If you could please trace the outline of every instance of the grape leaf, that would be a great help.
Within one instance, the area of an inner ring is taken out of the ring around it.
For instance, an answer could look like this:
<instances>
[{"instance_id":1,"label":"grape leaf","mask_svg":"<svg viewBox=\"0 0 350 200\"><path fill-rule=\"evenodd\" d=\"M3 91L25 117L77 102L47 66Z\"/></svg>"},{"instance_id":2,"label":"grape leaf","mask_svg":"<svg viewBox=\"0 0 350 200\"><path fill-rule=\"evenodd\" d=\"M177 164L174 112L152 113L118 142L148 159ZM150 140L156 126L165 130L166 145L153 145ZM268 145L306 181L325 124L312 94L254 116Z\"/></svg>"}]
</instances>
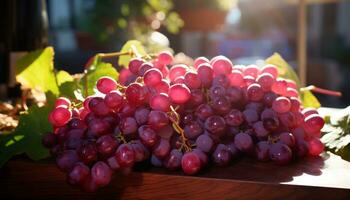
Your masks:
<instances>
[{"instance_id":1,"label":"grape leaf","mask_svg":"<svg viewBox=\"0 0 350 200\"><path fill-rule=\"evenodd\" d=\"M50 91L54 94L58 96L59 90L56 81L55 73L54 72L53 63L54 51L52 47L48 47L44 49L31 52L19 59L16 66L16 73L17 71L16 79L20 84L26 88L34 88L39 89L45 92Z\"/></svg>"},{"instance_id":2,"label":"grape leaf","mask_svg":"<svg viewBox=\"0 0 350 200\"><path fill-rule=\"evenodd\" d=\"M276 53L275 53L264 61L266 62L266 63L275 65L278 69L279 75L280 76L284 78L294 80L296 83L298 88L300 89L301 85L301 83L297 75L291 66L282 58L280 54ZM310 107L319 108L321 105L317 98L316 98L310 90L302 90L304 91L299 91L301 99L301 101L304 107Z\"/></svg>"},{"instance_id":3,"label":"grape leaf","mask_svg":"<svg viewBox=\"0 0 350 200\"><path fill-rule=\"evenodd\" d=\"M130 40L126 42L121 49L120 52L133 52L138 56L145 56L146 54L146 52L143 46L140 41L134 40ZM129 55L124 55L119 57L118 64L119 66L128 67L129 62L132 57Z\"/></svg>"},{"instance_id":4,"label":"grape leaf","mask_svg":"<svg viewBox=\"0 0 350 200\"><path fill-rule=\"evenodd\" d=\"M26 153L28 157L34 160L39 160L48 157L49 153L47 149L42 146L41 141L42 136L47 132L52 131L52 127L50 125L48 121L48 115L52 107L53 106L49 106L39 107L36 105L32 105L25 113L21 113L19 119L19 123L14 132L1 139L0 144L0 168L2 164L3 164L14 155L22 153Z\"/></svg>"},{"instance_id":5,"label":"grape leaf","mask_svg":"<svg viewBox=\"0 0 350 200\"><path fill-rule=\"evenodd\" d=\"M87 91L87 95L91 95L95 93L95 86L98 79L103 76L108 76L116 80L118 80L119 75L117 71L110 63L98 62L95 64L91 65L87 71L87 73L80 79L80 83L79 84L82 91Z\"/></svg>"},{"instance_id":6,"label":"grape leaf","mask_svg":"<svg viewBox=\"0 0 350 200\"><path fill-rule=\"evenodd\" d=\"M333 112L331 116L330 117L330 123L326 124L322 130L322 131L326 133L322 136L321 140L329 150L339 155L343 158L349 160L350 160L350 106L346 108L336 112Z\"/></svg>"}]
</instances>

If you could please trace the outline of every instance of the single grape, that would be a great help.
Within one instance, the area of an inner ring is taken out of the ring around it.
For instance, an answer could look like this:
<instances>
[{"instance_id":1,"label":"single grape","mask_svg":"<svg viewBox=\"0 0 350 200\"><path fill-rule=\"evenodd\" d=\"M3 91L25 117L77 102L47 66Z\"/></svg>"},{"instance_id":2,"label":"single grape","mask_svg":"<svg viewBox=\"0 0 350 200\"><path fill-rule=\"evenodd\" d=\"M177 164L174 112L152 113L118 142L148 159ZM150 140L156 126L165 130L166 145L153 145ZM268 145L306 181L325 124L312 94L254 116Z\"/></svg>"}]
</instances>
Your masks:
<instances>
[{"instance_id":1,"label":"single grape","mask_svg":"<svg viewBox=\"0 0 350 200\"><path fill-rule=\"evenodd\" d=\"M230 110L231 108L231 104L227 97L220 96L222 97L217 97L212 100L211 105L211 106L217 114L223 115L227 114Z\"/></svg>"},{"instance_id":2,"label":"single grape","mask_svg":"<svg viewBox=\"0 0 350 200\"><path fill-rule=\"evenodd\" d=\"M78 153L80 160L86 164L89 164L97 160L97 151L96 146L92 143L87 143L78 149Z\"/></svg>"},{"instance_id":3,"label":"single grape","mask_svg":"<svg viewBox=\"0 0 350 200\"><path fill-rule=\"evenodd\" d=\"M249 108L247 110L246 108L243 112L244 119L250 124L251 124L259 120L259 116L257 110Z\"/></svg>"},{"instance_id":4,"label":"single grape","mask_svg":"<svg viewBox=\"0 0 350 200\"><path fill-rule=\"evenodd\" d=\"M196 118L197 116L200 120L204 121L209 117L215 114L214 113L214 112L212 108L207 104L200 104L202 105L198 106L195 112Z\"/></svg>"},{"instance_id":5,"label":"single grape","mask_svg":"<svg viewBox=\"0 0 350 200\"><path fill-rule=\"evenodd\" d=\"M220 116L215 115L207 118L205 122L205 129L209 131L211 133L219 136L223 134L226 128L225 120L224 118Z\"/></svg>"},{"instance_id":6,"label":"single grape","mask_svg":"<svg viewBox=\"0 0 350 200\"><path fill-rule=\"evenodd\" d=\"M106 134L110 131L111 127L108 121L103 120L98 118L94 118L96 119L93 119L89 122L88 127L89 130L97 135L102 135Z\"/></svg>"},{"instance_id":7,"label":"single grape","mask_svg":"<svg viewBox=\"0 0 350 200\"><path fill-rule=\"evenodd\" d=\"M246 66L243 70L243 75L246 76L248 75L253 77L256 78L258 74L259 70L259 68L255 65L250 65Z\"/></svg>"},{"instance_id":8,"label":"single grape","mask_svg":"<svg viewBox=\"0 0 350 200\"><path fill-rule=\"evenodd\" d=\"M308 141L309 153L309 155L314 156L318 156L322 153L324 149L324 145L320 140L319 138L314 137L312 138Z\"/></svg>"},{"instance_id":9,"label":"single grape","mask_svg":"<svg viewBox=\"0 0 350 200\"><path fill-rule=\"evenodd\" d=\"M167 94L169 90L170 86L169 82L165 79L162 79L161 82L160 82L154 86L153 85L154 89L158 92L156 93L163 93Z\"/></svg>"},{"instance_id":10,"label":"single grape","mask_svg":"<svg viewBox=\"0 0 350 200\"><path fill-rule=\"evenodd\" d=\"M56 163L59 169L65 172L66 172L70 171L79 160L79 158L76 152L77 151L71 150L66 150L64 151L58 155L56 159Z\"/></svg>"},{"instance_id":11,"label":"single grape","mask_svg":"<svg viewBox=\"0 0 350 200\"><path fill-rule=\"evenodd\" d=\"M169 72L169 78L171 82L174 82L176 78L180 76L184 76L188 70L188 67L186 65L182 64L177 64L173 66L172 67Z\"/></svg>"},{"instance_id":12,"label":"single grape","mask_svg":"<svg viewBox=\"0 0 350 200\"><path fill-rule=\"evenodd\" d=\"M68 178L68 182L73 185L81 184L88 178L90 174L90 170L89 167L84 164L80 162L79 162L75 164L70 172L69 171Z\"/></svg>"},{"instance_id":13,"label":"single grape","mask_svg":"<svg viewBox=\"0 0 350 200\"><path fill-rule=\"evenodd\" d=\"M162 93L155 95L150 98L150 103L149 101L150 106L153 110L157 110L161 111L166 112L170 111L170 100L167 94L163 93Z\"/></svg>"},{"instance_id":14,"label":"single grape","mask_svg":"<svg viewBox=\"0 0 350 200\"><path fill-rule=\"evenodd\" d=\"M257 80L256 80L259 85L261 85L262 90L266 92L270 91L273 84L274 84L275 80L275 79L272 74L268 73L263 73L258 76Z\"/></svg>"},{"instance_id":15,"label":"single grape","mask_svg":"<svg viewBox=\"0 0 350 200\"><path fill-rule=\"evenodd\" d=\"M161 63L163 65L168 65L172 63L173 59L173 55L168 51L163 51L159 53L157 57L159 63Z\"/></svg>"},{"instance_id":16,"label":"single grape","mask_svg":"<svg viewBox=\"0 0 350 200\"><path fill-rule=\"evenodd\" d=\"M161 138L158 143L158 144L155 145L153 149L153 154L158 158L162 159L166 157L169 153L171 148L170 143L168 140Z\"/></svg>"},{"instance_id":17,"label":"single grape","mask_svg":"<svg viewBox=\"0 0 350 200\"><path fill-rule=\"evenodd\" d=\"M181 160L181 165L183 170L185 174L192 175L198 173L201 167L201 161L198 155L193 152L186 152L183 156Z\"/></svg>"},{"instance_id":18,"label":"single grape","mask_svg":"<svg viewBox=\"0 0 350 200\"><path fill-rule=\"evenodd\" d=\"M294 134L292 134L288 132L284 132L280 134L279 137L279 141L283 143L284 144L285 144L291 148L293 148L293 147L295 144L295 139L293 135Z\"/></svg>"},{"instance_id":19,"label":"single grape","mask_svg":"<svg viewBox=\"0 0 350 200\"><path fill-rule=\"evenodd\" d=\"M144 76L144 75L146 72L147 71L153 68L154 67L152 63L148 62L145 62L142 64L141 65L138 72L138 76Z\"/></svg>"},{"instance_id":20,"label":"single grape","mask_svg":"<svg viewBox=\"0 0 350 200\"><path fill-rule=\"evenodd\" d=\"M107 94L106 95L104 99L105 104L110 108L114 110L118 110L121 106L123 102L123 96L121 92L117 90L113 90Z\"/></svg>"},{"instance_id":21,"label":"single grape","mask_svg":"<svg viewBox=\"0 0 350 200\"><path fill-rule=\"evenodd\" d=\"M109 108L104 101L104 99L100 97L93 97L89 102L89 108L92 112L98 116L104 116L108 114L109 114L110 110Z\"/></svg>"},{"instance_id":22,"label":"single grape","mask_svg":"<svg viewBox=\"0 0 350 200\"><path fill-rule=\"evenodd\" d=\"M222 86L218 85L215 85L211 87L209 91L209 94L211 98L215 98L221 96L225 96L226 92L226 89Z\"/></svg>"},{"instance_id":23,"label":"single grape","mask_svg":"<svg viewBox=\"0 0 350 200\"><path fill-rule=\"evenodd\" d=\"M157 135L164 139L170 139L172 136L174 132L174 130L170 124L168 124L168 125L161 128L162 129L157 130Z\"/></svg>"},{"instance_id":24,"label":"single grape","mask_svg":"<svg viewBox=\"0 0 350 200\"><path fill-rule=\"evenodd\" d=\"M289 99L285 97L281 97L283 96L277 98L273 101L272 105L272 109L278 113L284 113L289 111L291 107L291 103Z\"/></svg>"},{"instance_id":25,"label":"single grape","mask_svg":"<svg viewBox=\"0 0 350 200\"><path fill-rule=\"evenodd\" d=\"M212 154L212 159L215 164L219 166L227 166L231 160L231 153L228 149L226 145L222 144L219 144L215 150Z\"/></svg>"},{"instance_id":26,"label":"single grape","mask_svg":"<svg viewBox=\"0 0 350 200\"><path fill-rule=\"evenodd\" d=\"M190 107L196 107L200 105L205 102L205 97L202 91L203 90L198 89L194 89L192 90L191 91L191 96L189 102L188 102Z\"/></svg>"},{"instance_id":27,"label":"single grape","mask_svg":"<svg viewBox=\"0 0 350 200\"><path fill-rule=\"evenodd\" d=\"M255 152L256 156L259 161L267 161L271 158L269 158L269 154L270 144L266 141L261 141L257 143L255 148Z\"/></svg>"},{"instance_id":28,"label":"single grape","mask_svg":"<svg viewBox=\"0 0 350 200\"><path fill-rule=\"evenodd\" d=\"M290 79L286 79L287 85L287 87L292 88L296 90L297 90L297 87L296 82Z\"/></svg>"},{"instance_id":29,"label":"single grape","mask_svg":"<svg viewBox=\"0 0 350 200\"><path fill-rule=\"evenodd\" d=\"M129 144L121 144L118 148L116 152L116 157L118 164L119 162L120 167L125 168L133 166L133 165L135 161L135 157L134 152L131 145Z\"/></svg>"},{"instance_id":30,"label":"single grape","mask_svg":"<svg viewBox=\"0 0 350 200\"><path fill-rule=\"evenodd\" d=\"M268 136L269 132L270 131L266 130L264 126L262 121L257 121L259 122L255 122L253 125L253 128L255 133L258 138L266 138Z\"/></svg>"},{"instance_id":31,"label":"single grape","mask_svg":"<svg viewBox=\"0 0 350 200\"><path fill-rule=\"evenodd\" d=\"M97 161L93 166L91 170L91 175L92 179L98 186L102 187L108 185L111 179L112 173L112 171L106 163L102 161Z\"/></svg>"},{"instance_id":32,"label":"single grape","mask_svg":"<svg viewBox=\"0 0 350 200\"><path fill-rule=\"evenodd\" d=\"M208 153L209 152L213 149L214 145L214 140L213 142L212 138L208 135L203 134L198 137L197 138L195 144L196 142L196 148L197 148L203 151L204 152Z\"/></svg>"},{"instance_id":33,"label":"single grape","mask_svg":"<svg viewBox=\"0 0 350 200\"><path fill-rule=\"evenodd\" d=\"M288 97L298 97L299 95L297 90L293 88L289 88L289 86L286 91L286 94L284 94Z\"/></svg>"},{"instance_id":34,"label":"single grape","mask_svg":"<svg viewBox=\"0 0 350 200\"><path fill-rule=\"evenodd\" d=\"M147 70L143 76L145 85L150 86L154 86L160 83L163 77L161 71L159 69L153 68L148 70Z\"/></svg>"},{"instance_id":35,"label":"single grape","mask_svg":"<svg viewBox=\"0 0 350 200\"><path fill-rule=\"evenodd\" d=\"M233 70L228 76L228 78L230 82L230 86L239 87L240 87L244 84L244 80L243 77L244 77L242 72L237 70Z\"/></svg>"},{"instance_id":36,"label":"single grape","mask_svg":"<svg viewBox=\"0 0 350 200\"><path fill-rule=\"evenodd\" d=\"M214 58L212 63L211 63L213 68L214 74L217 75L222 74L227 75L231 73L233 65L231 61L227 58L224 56L219 56L215 58Z\"/></svg>"},{"instance_id":37,"label":"single grape","mask_svg":"<svg viewBox=\"0 0 350 200\"><path fill-rule=\"evenodd\" d=\"M227 124L231 126L237 126L241 125L244 121L244 117L242 113L242 112L237 109L232 109L225 117L226 124Z\"/></svg>"},{"instance_id":38,"label":"single grape","mask_svg":"<svg viewBox=\"0 0 350 200\"><path fill-rule=\"evenodd\" d=\"M180 150L176 149L173 149L169 154L164 160L163 162L165 167L170 170L175 170L181 167L181 162L183 155L183 154Z\"/></svg>"},{"instance_id":39,"label":"single grape","mask_svg":"<svg viewBox=\"0 0 350 200\"><path fill-rule=\"evenodd\" d=\"M290 148L286 145L282 143L275 143L271 145L269 151L270 159L275 163L279 165L285 165L291 162L292 158L292 152Z\"/></svg>"},{"instance_id":40,"label":"single grape","mask_svg":"<svg viewBox=\"0 0 350 200\"><path fill-rule=\"evenodd\" d=\"M244 86L248 87L249 86L254 83L256 83L255 78L253 76L247 75L243 77L244 82Z\"/></svg>"},{"instance_id":41,"label":"single grape","mask_svg":"<svg viewBox=\"0 0 350 200\"><path fill-rule=\"evenodd\" d=\"M184 127L184 131L185 135L188 139L195 139L204 132L203 131L201 124L197 121L192 121L192 122L188 124Z\"/></svg>"},{"instance_id":42,"label":"single grape","mask_svg":"<svg viewBox=\"0 0 350 200\"><path fill-rule=\"evenodd\" d=\"M191 95L190 91L186 85L182 84L174 84L169 88L169 92L168 94L170 98L171 102L175 103L176 104L183 104L187 102L190 99Z\"/></svg>"},{"instance_id":43,"label":"single grape","mask_svg":"<svg viewBox=\"0 0 350 200\"><path fill-rule=\"evenodd\" d=\"M267 73L271 74L274 78L275 79L277 78L278 74L278 70L276 66L269 64L265 65L265 66L261 68L260 73L260 74Z\"/></svg>"},{"instance_id":44,"label":"single grape","mask_svg":"<svg viewBox=\"0 0 350 200\"><path fill-rule=\"evenodd\" d=\"M285 96L287 89L287 84L286 80L281 78L277 78L273 85L272 84L271 90L277 94L284 96Z\"/></svg>"},{"instance_id":45,"label":"single grape","mask_svg":"<svg viewBox=\"0 0 350 200\"><path fill-rule=\"evenodd\" d=\"M59 106L66 106L64 107L69 108L71 106L71 102L68 98L64 97L60 97L56 99L55 102L55 108Z\"/></svg>"},{"instance_id":46,"label":"single grape","mask_svg":"<svg viewBox=\"0 0 350 200\"><path fill-rule=\"evenodd\" d=\"M310 115L314 114L318 114L318 111L314 108L304 108L302 111L303 116L304 114L304 118L308 117Z\"/></svg>"},{"instance_id":47,"label":"single grape","mask_svg":"<svg viewBox=\"0 0 350 200\"><path fill-rule=\"evenodd\" d=\"M199 78L197 73L196 72L192 72L191 71L187 72L184 76L184 80L187 87L188 85L188 88L193 89L197 89L201 87L201 83L202 84L200 79Z\"/></svg>"},{"instance_id":48,"label":"single grape","mask_svg":"<svg viewBox=\"0 0 350 200\"><path fill-rule=\"evenodd\" d=\"M234 144L237 149L243 152L250 152L253 148L253 141L250 135L246 133L240 133L236 135L234 139Z\"/></svg>"},{"instance_id":49,"label":"single grape","mask_svg":"<svg viewBox=\"0 0 350 200\"><path fill-rule=\"evenodd\" d=\"M150 147L154 146L157 142L159 138L158 137L156 132L147 125L143 125L138 128L138 134L142 143L147 146Z\"/></svg>"},{"instance_id":50,"label":"single grape","mask_svg":"<svg viewBox=\"0 0 350 200\"><path fill-rule=\"evenodd\" d=\"M284 127L291 128L295 127L297 125L296 116L293 112L288 112L284 113L278 115L279 120Z\"/></svg>"},{"instance_id":51,"label":"single grape","mask_svg":"<svg viewBox=\"0 0 350 200\"><path fill-rule=\"evenodd\" d=\"M123 68L122 68L119 74L118 81L120 85L126 86L135 81L135 80L137 76L132 73L129 69Z\"/></svg>"},{"instance_id":52,"label":"single grape","mask_svg":"<svg viewBox=\"0 0 350 200\"><path fill-rule=\"evenodd\" d=\"M147 90L139 83L132 83L126 88L125 93L126 98L130 104L131 103L133 105L140 105L146 102L146 101L148 97Z\"/></svg>"},{"instance_id":53,"label":"single grape","mask_svg":"<svg viewBox=\"0 0 350 200\"><path fill-rule=\"evenodd\" d=\"M98 140L96 142L96 147L98 152L103 155L110 155L115 152L116 149L118 145L118 141L116 140L114 136L110 135L105 135L98 138Z\"/></svg>"},{"instance_id":54,"label":"single grape","mask_svg":"<svg viewBox=\"0 0 350 200\"><path fill-rule=\"evenodd\" d=\"M97 87L98 91L104 94L106 94L113 90L115 90L117 87L117 82L113 79L112 78L107 76L104 76L100 78L99 79L96 84L96 89Z\"/></svg>"},{"instance_id":55,"label":"single grape","mask_svg":"<svg viewBox=\"0 0 350 200\"><path fill-rule=\"evenodd\" d=\"M158 130L164 127L169 124L169 120L167 114L161 111L157 111L153 110L149 113L148 118L148 123L152 129L157 130Z\"/></svg>"},{"instance_id":56,"label":"single grape","mask_svg":"<svg viewBox=\"0 0 350 200\"><path fill-rule=\"evenodd\" d=\"M280 123L279 122L278 118L276 117L269 117L271 118L267 118L263 119L263 124L265 129L270 131L274 131L278 128Z\"/></svg>"},{"instance_id":57,"label":"single grape","mask_svg":"<svg viewBox=\"0 0 350 200\"><path fill-rule=\"evenodd\" d=\"M50 113L49 117L49 121L53 126L58 127L64 126L71 118L72 116L72 112L63 106L58 106Z\"/></svg>"},{"instance_id":58,"label":"single grape","mask_svg":"<svg viewBox=\"0 0 350 200\"><path fill-rule=\"evenodd\" d=\"M138 75L141 65L144 63L144 60L140 58L132 58L129 63L128 67L131 72L136 75Z\"/></svg>"},{"instance_id":59,"label":"single grape","mask_svg":"<svg viewBox=\"0 0 350 200\"><path fill-rule=\"evenodd\" d=\"M146 159L146 151L145 153L146 147L138 140L134 140L131 144L132 148L134 152L135 162L140 162Z\"/></svg>"},{"instance_id":60,"label":"single grape","mask_svg":"<svg viewBox=\"0 0 350 200\"><path fill-rule=\"evenodd\" d=\"M312 114L308 116L304 119L304 123L303 125L304 129L306 132L314 134L320 132L320 131L323 127L325 123L325 122L321 116L317 114Z\"/></svg>"},{"instance_id":61,"label":"single grape","mask_svg":"<svg viewBox=\"0 0 350 200\"><path fill-rule=\"evenodd\" d=\"M180 76L176 78L172 83L172 85L175 84L185 84L185 80L184 76Z\"/></svg>"},{"instance_id":62,"label":"single grape","mask_svg":"<svg viewBox=\"0 0 350 200\"><path fill-rule=\"evenodd\" d=\"M263 98L264 94L264 93L261 86L258 84L256 83L252 83L254 84L249 85L247 89L247 95L249 100L252 101L259 101Z\"/></svg>"},{"instance_id":63,"label":"single grape","mask_svg":"<svg viewBox=\"0 0 350 200\"><path fill-rule=\"evenodd\" d=\"M205 57L199 57L194 60L194 65L193 65L195 69L199 69L198 68L201 64L205 63L209 64L209 60Z\"/></svg>"},{"instance_id":64,"label":"single grape","mask_svg":"<svg viewBox=\"0 0 350 200\"><path fill-rule=\"evenodd\" d=\"M141 107L137 108L135 112L134 117L138 125L142 125L146 123L147 123L149 112L150 114L150 109L146 107Z\"/></svg>"},{"instance_id":65,"label":"single grape","mask_svg":"<svg viewBox=\"0 0 350 200\"><path fill-rule=\"evenodd\" d=\"M211 86L213 79L213 73L214 73L212 68L210 64L208 63L203 63L199 65L197 70L198 76L198 77L201 81L203 87L208 88Z\"/></svg>"}]
</instances>

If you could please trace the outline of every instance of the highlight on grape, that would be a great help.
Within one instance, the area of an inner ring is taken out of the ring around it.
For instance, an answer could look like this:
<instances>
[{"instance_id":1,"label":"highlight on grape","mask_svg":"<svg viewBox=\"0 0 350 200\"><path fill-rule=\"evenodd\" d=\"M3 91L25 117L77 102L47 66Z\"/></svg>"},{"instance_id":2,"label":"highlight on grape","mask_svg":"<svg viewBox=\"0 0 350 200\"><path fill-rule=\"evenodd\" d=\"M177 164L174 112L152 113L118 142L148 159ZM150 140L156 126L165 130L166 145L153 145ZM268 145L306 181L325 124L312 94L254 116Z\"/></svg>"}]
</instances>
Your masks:
<instances>
[{"instance_id":1,"label":"highlight on grape","mask_svg":"<svg viewBox=\"0 0 350 200\"><path fill-rule=\"evenodd\" d=\"M80 104L72 104L70 99L61 97L56 100L55 107L48 117L55 131L45 135L42 142L56 158L57 167L67 174L68 183L79 186L83 190L92 192L109 184L114 173L118 171L129 172L137 162L148 162L157 167L162 167L172 170L182 170L185 174L192 175L198 173L205 167L211 165L223 166L234 165L233 160L240 156L247 156L263 162L271 161L279 165L285 165L301 157L308 156L316 156L323 152L324 146L320 140L320 131L324 124L324 120L315 109L305 108L301 105L296 82L278 77L278 70L275 66L268 64L261 68L254 65L235 65L227 58L220 55L211 59L200 57L195 59L193 67L182 64L173 64L173 55L167 51L159 53L154 59L132 58L129 64L129 72L117 82L111 77L101 77L96 84L97 93L88 97Z\"/></svg>"}]
</instances>

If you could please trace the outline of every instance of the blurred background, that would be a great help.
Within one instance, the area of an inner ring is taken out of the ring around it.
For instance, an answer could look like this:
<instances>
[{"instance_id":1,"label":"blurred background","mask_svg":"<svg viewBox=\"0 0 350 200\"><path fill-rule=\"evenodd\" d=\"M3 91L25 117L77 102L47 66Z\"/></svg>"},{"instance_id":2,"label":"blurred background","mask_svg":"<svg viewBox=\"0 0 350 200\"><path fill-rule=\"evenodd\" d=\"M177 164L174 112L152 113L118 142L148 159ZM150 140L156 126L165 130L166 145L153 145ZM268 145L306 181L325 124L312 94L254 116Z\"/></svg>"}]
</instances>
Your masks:
<instances>
[{"instance_id":1,"label":"blurred background","mask_svg":"<svg viewBox=\"0 0 350 200\"><path fill-rule=\"evenodd\" d=\"M1 30L0 40L0 52L17 51L19 52L46 45L52 45L55 49L55 68L67 70L72 73L81 72L87 59L98 52L118 51L124 42L130 39L136 39L142 41L150 52L156 52L163 49L172 48L175 53L182 52L191 57L206 56L210 58L219 54L227 56L236 64L253 64L259 59L264 59L278 51L291 65L297 69L297 52L298 28L297 24L299 0L147 0L18 0L5 0L5 5L0 8L1 21L5 29ZM307 27L307 85L311 84L328 89L339 90L343 93L343 97L339 98L317 95L323 106L342 107L350 104L350 1L332 0L309 0L306 5L307 15L306 19ZM8 81L6 75L8 69L3 64L1 69L2 82ZM9 18L18 25L12 28ZM4 64L6 55L3 53L2 58ZM11 45L7 44L12 41Z\"/></svg>"}]
</instances>

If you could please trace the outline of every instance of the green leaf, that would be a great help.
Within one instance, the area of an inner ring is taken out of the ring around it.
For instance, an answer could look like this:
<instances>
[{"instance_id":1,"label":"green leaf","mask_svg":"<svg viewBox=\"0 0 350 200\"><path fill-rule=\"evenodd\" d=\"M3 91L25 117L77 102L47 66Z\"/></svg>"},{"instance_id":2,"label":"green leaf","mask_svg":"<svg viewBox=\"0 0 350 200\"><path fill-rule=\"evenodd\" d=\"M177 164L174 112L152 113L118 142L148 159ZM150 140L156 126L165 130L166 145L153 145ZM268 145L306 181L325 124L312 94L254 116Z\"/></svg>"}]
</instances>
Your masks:
<instances>
[{"instance_id":1,"label":"green leaf","mask_svg":"<svg viewBox=\"0 0 350 200\"><path fill-rule=\"evenodd\" d=\"M52 131L52 128L48 121L48 115L51 110L51 106L39 107L35 105L29 108L27 112L21 114L19 118L19 123L14 132L10 134L4 138L1 138L0 145L0 168L2 164L3 164L14 155L22 153L27 153L28 157L34 160L39 160L48 157L49 155L48 149L44 148L41 143L41 139L43 135L47 132Z\"/></svg>"},{"instance_id":2,"label":"green leaf","mask_svg":"<svg viewBox=\"0 0 350 200\"><path fill-rule=\"evenodd\" d=\"M321 140L329 150L339 155L345 159L346 159L350 160L350 106L346 108L336 112L333 112L331 116L330 117L330 123L325 125L323 129L321 130L326 133L322 136Z\"/></svg>"},{"instance_id":3,"label":"green leaf","mask_svg":"<svg viewBox=\"0 0 350 200\"><path fill-rule=\"evenodd\" d=\"M120 52L133 52L138 56L142 56L146 55L146 53L145 49L141 43L142 42L140 42L136 40L130 40L126 42L121 49ZM129 55L124 55L119 57L118 64L120 66L128 67L129 62L132 57Z\"/></svg>"},{"instance_id":4,"label":"green leaf","mask_svg":"<svg viewBox=\"0 0 350 200\"><path fill-rule=\"evenodd\" d=\"M108 76L116 80L118 80L119 75L117 71L110 63L98 62L90 67L87 72L81 79L79 84L82 91L87 91L87 95L91 95L95 93L94 89L97 81L100 77L104 76Z\"/></svg>"},{"instance_id":5,"label":"green leaf","mask_svg":"<svg viewBox=\"0 0 350 200\"><path fill-rule=\"evenodd\" d=\"M291 66L282 58L280 54L276 53L275 53L264 61L266 62L266 63L275 65L278 69L279 75L280 77L293 80L296 83L300 93L301 101L304 107L310 107L319 108L321 105L317 98L314 96L312 92L308 90L300 91L301 83L297 75Z\"/></svg>"},{"instance_id":6,"label":"green leaf","mask_svg":"<svg viewBox=\"0 0 350 200\"><path fill-rule=\"evenodd\" d=\"M299 88L300 88L301 84L299 79L297 75L291 66L282 58L280 54L276 53L275 53L264 61L266 62L266 63L275 65L278 69L279 75L280 76L284 78L294 80Z\"/></svg>"},{"instance_id":7,"label":"green leaf","mask_svg":"<svg viewBox=\"0 0 350 200\"><path fill-rule=\"evenodd\" d=\"M317 108L321 107L321 105L317 98L313 95L311 91L307 90L303 91L300 92L300 97L304 107L310 107Z\"/></svg>"},{"instance_id":8,"label":"green leaf","mask_svg":"<svg viewBox=\"0 0 350 200\"><path fill-rule=\"evenodd\" d=\"M17 62L16 69L17 72L16 79L23 86L27 88L34 88L39 89L45 92L50 91L54 94L58 96L59 90L56 81L53 65L53 61L54 51L52 47L47 47L47 48L29 53L23 57Z\"/></svg>"},{"instance_id":9,"label":"green leaf","mask_svg":"<svg viewBox=\"0 0 350 200\"><path fill-rule=\"evenodd\" d=\"M61 96L66 97L71 99L75 98L74 92L78 89L79 89L77 81L67 72L65 71L59 71L56 75L59 88L59 96Z\"/></svg>"}]
</instances>

